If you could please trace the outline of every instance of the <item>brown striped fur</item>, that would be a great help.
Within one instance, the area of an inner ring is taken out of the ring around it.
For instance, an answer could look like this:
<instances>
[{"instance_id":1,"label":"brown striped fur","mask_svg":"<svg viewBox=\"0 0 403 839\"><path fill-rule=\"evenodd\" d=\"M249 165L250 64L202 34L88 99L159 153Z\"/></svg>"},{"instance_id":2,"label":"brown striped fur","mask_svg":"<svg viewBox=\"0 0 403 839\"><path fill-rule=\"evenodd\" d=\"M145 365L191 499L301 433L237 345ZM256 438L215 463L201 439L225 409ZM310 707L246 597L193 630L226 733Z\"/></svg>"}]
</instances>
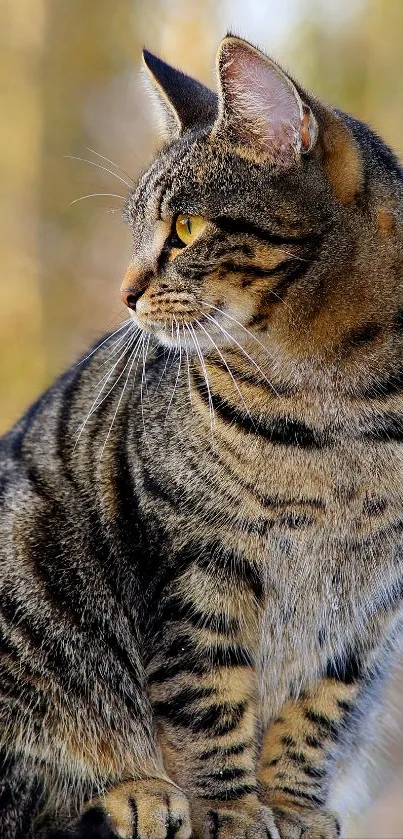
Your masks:
<instances>
[{"instance_id":1,"label":"brown striped fur","mask_svg":"<svg viewBox=\"0 0 403 839\"><path fill-rule=\"evenodd\" d=\"M268 58L245 42L228 35L217 53L219 96L145 52L145 60L166 125L166 142L129 197L126 216L133 229L133 256L121 288L132 319L57 382L3 439L0 455L0 831L2 839L112 837L210 839L335 839L342 834L346 807L343 783L368 745L401 632L403 579L403 175L392 153L365 125L316 101ZM174 228L178 213L202 216L206 223L194 242L184 247Z\"/></svg>"}]
</instances>

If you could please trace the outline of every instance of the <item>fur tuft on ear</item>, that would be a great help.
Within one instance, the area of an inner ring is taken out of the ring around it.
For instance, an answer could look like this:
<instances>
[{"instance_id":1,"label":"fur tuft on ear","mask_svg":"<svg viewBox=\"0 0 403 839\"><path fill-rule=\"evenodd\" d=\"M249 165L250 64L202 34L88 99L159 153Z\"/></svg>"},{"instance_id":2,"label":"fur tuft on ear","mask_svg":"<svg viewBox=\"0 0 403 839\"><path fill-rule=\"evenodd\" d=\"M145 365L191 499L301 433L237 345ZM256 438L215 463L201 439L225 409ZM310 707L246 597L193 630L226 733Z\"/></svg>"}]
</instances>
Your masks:
<instances>
[{"instance_id":1,"label":"fur tuft on ear","mask_svg":"<svg viewBox=\"0 0 403 839\"><path fill-rule=\"evenodd\" d=\"M217 56L218 74L221 93L219 117L213 130L215 136L224 135L235 144L248 150L251 155L286 167L292 165L300 154L311 152L317 138L317 126L315 118L309 106L303 102L292 80L270 59L247 42L233 36L227 36L221 43Z\"/></svg>"},{"instance_id":2,"label":"fur tuft on ear","mask_svg":"<svg viewBox=\"0 0 403 839\"><path fill-rule=\"evenodd\" d=\"M202 84L166 63L155 55L144 49L143 54L143 61L156 98L159 120L165 140L174 140L182 133L192 127L213 124L217 115L217 97L215 93Z\"/></svg>"}]
</instances>

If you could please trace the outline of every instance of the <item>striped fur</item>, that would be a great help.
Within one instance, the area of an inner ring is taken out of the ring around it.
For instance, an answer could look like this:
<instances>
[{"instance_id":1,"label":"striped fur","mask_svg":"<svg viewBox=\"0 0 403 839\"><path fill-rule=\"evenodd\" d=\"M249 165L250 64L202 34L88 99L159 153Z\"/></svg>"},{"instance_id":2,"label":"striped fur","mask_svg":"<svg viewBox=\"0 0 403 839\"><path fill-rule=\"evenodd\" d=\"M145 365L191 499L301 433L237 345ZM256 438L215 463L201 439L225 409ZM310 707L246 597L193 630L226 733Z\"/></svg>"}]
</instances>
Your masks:
<instances>
[{"instance_id":1,"label":"striped fur","mask_svg":"<svg viewBox=\"0 0 403 839\"><path fill-rule=\"evenodd\" d=\"M199 839L334 839L341 835L339 780L373 733L369 726L393 662L402 619L403 565L403 395L401 370L403 354L403 177L391 152L365 126L316 102L245 42L228 37L219 52L220 97L215 124L212 92L204 110L192 104L193 123L186 123L186 102L172 102L176 71L146 55L174 135L141 178L126 207L134 238L133 258L123 285L137 297L131 325L102 344L44 394L2 441L0 455L0 746L0 832L2 837L116 837ZM251 104L241 131L234 89L249 62L287 88L291 118L304 120L281 138L284 145L301 135L298 150L250 140L266 130L262 119L251 128ZM207 225L193 244L183 249L175 239L171 221L179 211L205 216ZM193 96L207 96L202 87L189 85Z\"/></svg>"}]
</instances>

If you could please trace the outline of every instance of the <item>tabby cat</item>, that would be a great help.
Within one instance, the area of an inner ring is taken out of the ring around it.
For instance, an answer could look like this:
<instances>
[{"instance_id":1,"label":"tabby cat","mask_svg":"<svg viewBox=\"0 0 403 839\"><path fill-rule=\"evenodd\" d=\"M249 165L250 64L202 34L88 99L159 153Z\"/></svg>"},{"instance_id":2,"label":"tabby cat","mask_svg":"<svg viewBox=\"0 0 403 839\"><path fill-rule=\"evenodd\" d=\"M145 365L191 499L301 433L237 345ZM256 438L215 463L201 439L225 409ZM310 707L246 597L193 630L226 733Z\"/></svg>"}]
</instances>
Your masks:
<instances>
[{"instance_id":1,"label":"tabby cat","mask_svg":"<svg viewBox=\"0 0 403 839\"><path fill-rule=\"evenodd\" d=\"M38 836L158 839L335 839L343 834L346 778L370 739L400 637L403 589L403 176L391 151L363 124L318 102L258 49L229 34L218 48L218 95L145 51L144 58L164 122L165 143L128 198L126 215L134 233L133 256L120 290L131 319L47 391L3 440L1 451L0 707L1 719L0 836L4 839Z\"/></svg>"}]
</instances>

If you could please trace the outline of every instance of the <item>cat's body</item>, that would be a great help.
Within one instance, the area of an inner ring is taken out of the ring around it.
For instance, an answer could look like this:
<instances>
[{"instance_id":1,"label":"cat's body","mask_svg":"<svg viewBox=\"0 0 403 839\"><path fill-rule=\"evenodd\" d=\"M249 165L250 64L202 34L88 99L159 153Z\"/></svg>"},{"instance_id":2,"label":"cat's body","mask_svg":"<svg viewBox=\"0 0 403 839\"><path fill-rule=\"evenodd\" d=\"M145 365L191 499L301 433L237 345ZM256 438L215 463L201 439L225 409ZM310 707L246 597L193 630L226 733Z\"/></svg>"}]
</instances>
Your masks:
<instances>
[{"instance_id":1,"label":"cat's body","mask_svg":"<svg viewBox=\"0 0 403 839\"><path fill-rule=\"evenodd\" d=\"M393 658L402 617L403 439L401 368L403 353L403 178L392 155L364 126L316 107L317 124L308 108L298 110L304 159L288 159L296 131L281 133L280 152L265 136L248 145L246 119L235 152L220 136L222 115L211 142L203 124L170 144L140 181L128 208L135 219L135 252L122 293L146 330L149 317L151 342L133 337L127 351L112 338L57 383L4 439L1 458L2 492L0 605L2 715L5 751L16 757L13 772L5 770L3 802L18 797L18 778L38 777L45 787L39 809L60 810L60 824L76 814L81 800L111 790L105 799L111 825L120 836L166 837L167 804L176 837L187 839L190 831L186 802L171 781L188 795L195 836L239 839L336 837L340 828L328 808L343 809L339 779L371 734L369 726ZM228 38L222 50L235 50L230 61L220 63L224 99L231 103L231 67L260 61L281 88L285 78L245 43ZM202 219L201 233L185 247L168 231L181 209ZM0 810L4 839L29 835L14 802ZM74 836L109 836L100 807L90 809ZM93 411L94 389L106 371L112 346L115 353L113 372ZM224 106L224 121L234 143L236 119ZM181 345L181 352L169 357L159 344ZM205 124L215 104L207 97ZM159 83L171 94L170 74Z\"/></svg>"}]
</instances>

